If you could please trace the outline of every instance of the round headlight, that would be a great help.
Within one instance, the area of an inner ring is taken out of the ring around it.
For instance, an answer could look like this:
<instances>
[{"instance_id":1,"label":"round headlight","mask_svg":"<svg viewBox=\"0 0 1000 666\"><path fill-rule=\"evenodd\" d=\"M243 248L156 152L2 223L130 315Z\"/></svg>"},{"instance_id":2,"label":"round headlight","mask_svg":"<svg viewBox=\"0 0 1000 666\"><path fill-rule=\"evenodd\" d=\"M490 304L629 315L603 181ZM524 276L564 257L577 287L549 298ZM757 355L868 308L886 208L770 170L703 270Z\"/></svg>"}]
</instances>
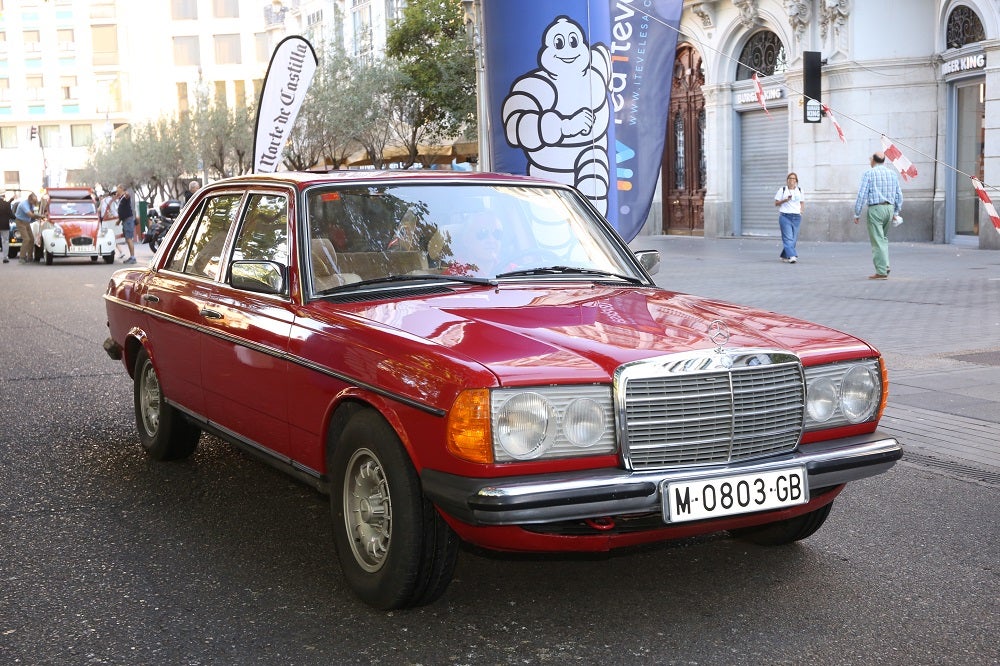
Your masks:
<instances>
[{"instance_id":1,"label":"round headlight","mask_svg":"<svg viewBox=\"0 0 1000 666\"><path fill-rule=\"evenodd\" d=\"M880 397L879 392L879 381L870 367L856 366L847 372L842 381L841 396L841 408L847 420L853 423L859 423L871 417L877 408Z\"/></svg>"},{"instance_id":2,"label":"round headlight","mask_svg":"<svg viewBox=\"0 0 1000 666\"><path fill-rule=\"evenodd\" d=\"M563 429L566 437L573 445L583 448L591 447L599 442L606 430L604 409L601 404L594 400L587 398L582 398L571 401L564 414Z\"/></svg>"},{"instance_id":3,"label":"round headlight","mask_svg":"<svg viewBox=\"0 0 1000 666\"><path fill-rule=\"evenodd\" d=\"M502 405L497 416L497 425L496 436L503 450L514 459L525 460L536 458L542 455L551 445L556 425L553 409L546 399L537 393L522 393L512 397Z\"/></svg>"},{"instance_id":4,"label":"round headlight","mask_svg":"<svg viewBox=\"0 0 1000 666\"><path fill-rule=\"evenodd\" d=\"M809 384L807 396L807 410L810 417L816 422L823 423L830 419L836 409L838 401L838 392L834 382L827 378L821 378Z\"/></svg>"}]
</instances>

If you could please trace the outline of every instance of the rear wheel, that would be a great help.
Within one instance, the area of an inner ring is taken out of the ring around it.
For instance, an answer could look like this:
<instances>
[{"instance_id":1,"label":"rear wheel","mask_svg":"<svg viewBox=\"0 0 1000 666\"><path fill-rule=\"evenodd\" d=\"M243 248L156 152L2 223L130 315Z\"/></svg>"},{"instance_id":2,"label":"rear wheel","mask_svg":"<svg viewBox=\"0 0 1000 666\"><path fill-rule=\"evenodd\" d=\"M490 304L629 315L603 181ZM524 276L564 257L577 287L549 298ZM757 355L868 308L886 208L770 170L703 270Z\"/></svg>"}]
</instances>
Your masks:
<instances>
[{"instance_id":1,"label":"rear wheel","mask_svg":"<svg viewBox=\"0 0 1000 666\"><path fill-rule=\"evenodd\" d=\"M98 256L96 255L92 255L90 258L90 259L92 263L96 263L98 260Z\"/></svg>"},{"instance_id":2,"label":"rear wheel","mask_svg":"<svg viewBox=\"0 0 1000 666\"><path fill-rule=\"evenodd\" d=\"M148 455L157 460L178 460L188 457L195 451L200 434L200 429L189 421L176 409L167 403L164 398L158 377L147 353L143 348L136 359L134 378L134 402L136 422L141 445Z\"/></svg>"},{"instance_id":3,"label":"rear wheel","mask_svg":"<svg viewBox=\"0 0 1000 666\"><path fill-rule=\"evenodd\" d=\"M351 418L329 457L331 482L331 504L334 521L334 538L343 573L351 589L366 603L380 609L404 608L431 603L443 594L452 577L457 557L458 539L430 502L423 496L418 476L395 431L374 411L361 411Z\"/></svg>"},{"instance_id":4,"label":"rear wheel","mask_svg":"<svg viewBox=\"0 0 1000 666\"><path fill-rule=\"evenodd\" d=\"M160 239L154 236L149 240L148 245L151 251L154 252L156 251L160 243Z\"/></svg>"},{"instance_id":5,"label":"rear wheel","mask_svg":"<svg viewBox=\"0 0 1000 666\"><path fill-rule=\"evenodd\" d=\"M733 530L731 534L736 537L759 545L770 546L784 545L807 538L815 533L825 522L832 508L833 503L832 502L809 513L781 521L764 525Z\"/></svg>"}]
</instances>

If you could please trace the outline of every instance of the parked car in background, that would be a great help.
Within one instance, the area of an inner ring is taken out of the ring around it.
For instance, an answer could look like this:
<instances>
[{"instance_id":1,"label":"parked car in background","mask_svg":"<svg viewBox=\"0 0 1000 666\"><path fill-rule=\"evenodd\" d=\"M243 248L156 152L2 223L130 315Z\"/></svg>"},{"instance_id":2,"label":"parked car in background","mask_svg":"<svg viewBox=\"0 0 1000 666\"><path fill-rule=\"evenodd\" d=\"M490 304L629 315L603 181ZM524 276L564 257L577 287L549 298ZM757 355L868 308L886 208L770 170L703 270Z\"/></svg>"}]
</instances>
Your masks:
<instances>
[{"instance_id":1,"label":"parked car in background","mask_svg":"<svg viewBox=\"0 0 1000 666\"><path fill-rule=\"evenodd\" d=\"M96 262L100 257L108 264L115 262L115 233L111 224L104 224L98 211L97 197L90 188L61 187L46 190L45 210L48 220L40 226L41 244L46 263L50 266L55 258L87 257Z\"/></svg>"},{"instance_id":2,"label":"parked car in background","mask_svg":"<svg viewBox=\"0 0 1000 666\"><path fill-rule=\"evenodd\" d=\"M899 442L877 429L889 388L880 352L851 335L786 316L657 288L650 276L659 266L658 252L633 253L594 208L572 188L530 178L481 174L349 171L324 174L287 172L222 180L200 190L198 206L185 208L150 265L116 271L104 293L110 334L104 348L132 377L139 442L155 460L185 459L195 451L202 431L221 436L330 495L336 547L346 581L365 602L384 609L426 604L441 596L451 579L459 540L502 551L598 551L722 531L763 544L784 544L809 537L823 524L844 484L887 471L903 454Z\"/></svg>"}]
</instances>

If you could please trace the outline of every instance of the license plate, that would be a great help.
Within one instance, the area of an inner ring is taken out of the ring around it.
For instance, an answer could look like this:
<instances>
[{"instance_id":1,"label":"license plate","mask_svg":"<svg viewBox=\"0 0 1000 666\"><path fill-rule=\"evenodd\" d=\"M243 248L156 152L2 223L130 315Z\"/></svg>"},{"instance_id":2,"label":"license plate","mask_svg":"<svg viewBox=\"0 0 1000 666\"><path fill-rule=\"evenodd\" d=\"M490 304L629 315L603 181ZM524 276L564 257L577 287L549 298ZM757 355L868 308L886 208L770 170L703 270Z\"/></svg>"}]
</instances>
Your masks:
<instances>
[{"instance_id":1,"label":"license plate","mask_svg":"<svg viewBox=\"0 0 1000 666\"><path fill-rule=\"evenodd\" d=\"M679 482L665 482L661 489L665 522L674 523L714 518L788 507L806 503L809 499L806 473L802 466L771 471Z\"/></svg>"}]
</instances>

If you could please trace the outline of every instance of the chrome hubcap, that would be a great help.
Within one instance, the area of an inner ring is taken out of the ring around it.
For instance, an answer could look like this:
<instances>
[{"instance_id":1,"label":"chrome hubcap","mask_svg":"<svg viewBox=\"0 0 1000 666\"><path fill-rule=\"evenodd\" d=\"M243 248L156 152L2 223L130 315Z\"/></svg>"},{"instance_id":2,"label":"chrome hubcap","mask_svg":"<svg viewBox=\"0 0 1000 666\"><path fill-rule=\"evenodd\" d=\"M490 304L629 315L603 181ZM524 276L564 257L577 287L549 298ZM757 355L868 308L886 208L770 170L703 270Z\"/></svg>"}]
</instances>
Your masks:
<instances>
[{"instance_id":1,"label":"chrome hubcap","mask_svg":"<svg viewBox=\"0 0 1000 666\"><path fill-rule=\"evenodd\" d=\"M139 395L140 399L140 411L144 428L149 435L155 435L158 429L161 403L161 397L158 379L151 363L147 363L142 372Z\"/></svg>"},{"instance_id":2,"label":"chrome hubcap","mask_svg":"<svg viewBox=\"0 0 1000 666\"><path fill-rule=\"evenodd\" d=\"M377 457L369 449L362 449L355 452L349 461L345 475L343 506L346 527L355 559L365 571L374 572L381 568L388 554L391 535L391 500L386 475Z\"/></svg>"}]
</instances>

